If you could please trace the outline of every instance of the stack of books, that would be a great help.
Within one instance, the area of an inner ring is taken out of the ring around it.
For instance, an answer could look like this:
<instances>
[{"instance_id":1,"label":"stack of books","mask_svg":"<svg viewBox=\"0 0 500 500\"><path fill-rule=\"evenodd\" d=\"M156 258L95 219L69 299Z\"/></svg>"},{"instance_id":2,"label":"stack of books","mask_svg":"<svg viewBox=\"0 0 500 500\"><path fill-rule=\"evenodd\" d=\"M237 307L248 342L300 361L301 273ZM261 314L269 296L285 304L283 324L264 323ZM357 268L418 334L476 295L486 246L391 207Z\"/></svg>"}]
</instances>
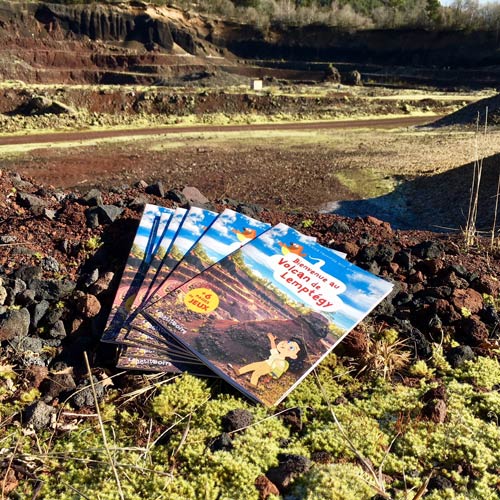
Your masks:
<instances>
[{"instance_id":1,"label":"stack of books","mask_svg":"<svg viewBox=\"0 0 500 500\"><path fill-rule=\"evenodd\" d=\"M283 400L374 307L390 293L392 284L348 262L343 254L323 246L311 238L284 224L270 225L229 209L219 214L196 207L171 209L147 204L140 221L102 339L122 346L118 362L120 368L170 372L188 372L205 376L219 376L253 400L271 407Z\"/></svg>"}]
</instances>

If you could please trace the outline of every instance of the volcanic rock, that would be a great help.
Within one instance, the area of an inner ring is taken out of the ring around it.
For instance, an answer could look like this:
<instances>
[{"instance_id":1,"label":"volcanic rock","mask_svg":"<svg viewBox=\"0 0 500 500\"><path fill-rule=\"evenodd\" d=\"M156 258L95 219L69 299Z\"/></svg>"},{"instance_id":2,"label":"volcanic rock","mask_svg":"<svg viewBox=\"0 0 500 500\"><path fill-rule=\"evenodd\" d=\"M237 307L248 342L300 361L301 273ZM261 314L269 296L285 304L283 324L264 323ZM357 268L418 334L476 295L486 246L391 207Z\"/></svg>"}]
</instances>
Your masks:
<instances>
[{"instance_id":1,"label":"volcanic rock","mask_svg":"<svg viewBox=\"0 0 500 500\"><path fill-rule=\"evenodd\" d=\"M87 205L92 207L99 206L103 205L102 193L97 189L92 189L81 198L82 201Z\"/></svg>"},{"instance_id":2,"label":"volcanic rock","mask_svg":"<svg viewBox=\"0 0 500 500\"><path fill-rule=\"evenodd\" d=\"M186 205L188 202L187 198L184 196L182 192L176 189L172 189L174 190L170 190L165 194L165 198L174 202L180 205Z\"/></svg>"},{"instance_id":3,"label":"volcanic rock","mask_svg":"<svg viewBox=\"0 0 500 500\"><path fill-rule=\"evenodd\" d=\"M76 285L71 281L66 279L64 280L47 280L33 279L29 285L29 289L34 290L36 294L36 298L39 300L45 299L51 301L58 301L70 295L74 290Z\"/></svg>"},{"instance_id":4,"label":"volcanic rock","mask_svg":"<svg viewBox=\"0 0 500 500\"><path fill-rule=\"evenodd\" d=\"M25 308L17 310L8 310L0 320L0 341L13 339L17 337L23 338L29 333L30 319L30 312Z\"/></svg>"},{"instance_id":5,"label":"volcanic rock","mask_svg":"<svg viewBox=\"0 0 500 500\"><path fill-rule=\"evenodd\" d=\"M489 333L488 329L480 319L478 316L474 315L467 318L463 318L456 327L456 336L459 341L471 346L478 346L488 339Z\"/></svg>"},{"instance_id":6,"label":"volcanic rock","mask_svg":"<svg viewBox=\"0 0 500 500\"><path fill-rule=\"evenodd\" d=\"M41 198L37 196L22 192L17 192L17 202L19 205L28 209L35 215L42 215L43 209L47 206L47 202Z\"/></svg>"},{"instance_id":7,"label":"volcanic rock","mask_svg":"<svg viewBox=\"0 0 500 500\"><path fill-rule=\"evenodd\" d=\"M234 447L231 436L228 433L224 432L212 440L209 446L212 452L219 451L231 451Z\"/></svg>"},{"instance_id":8,"label":"volcanic rock","mask_svg":"<svg viewBox=\"0 0 500 500\"><path fill-rule=\"evenodd\" d=\"M470 288L464 290L462 289L455 289L452 294L451 303L460 311L465 309L471 313L475 314L479 312L483 307L483 299L480 293L475 290Z\"/></svg>"},{"instance_id":9,"label":"volcanic rock","mask_svg":"<svg viewBox=\"0 0 500 500\"><path fill-rule=\"evenodd\" d=\"M222 427L225 432L233 432L237 430L243 429L247 427L253 423L254 418L251 412L245 409L236 409L230 411L224 416L222 418Z\"/></svg>"},{"instance_id":10,"label":"volcanic rock","mask_svg":"<svg viewBox=\"0 0 500 500\"><path fill-rule=\"evenodd\" d=\"M29 427L32 427L36 430L40 430L48 426L50 423L52 415L56 413L56 409L48 405L42 401L38 401L33 403L27 407L24 413L24 417L23 424Z\"/></svg>"},{"instance_id":11,"label":"volcanic rock","mask_svg":"<svg viewBox=\"0 0 500 500\"><path fill-rule=\"evenodd\" d=\"M41 300L40 302L36 304L32 312L31 319L31 323L35 328L38 327L39 323L42 319L46 313L50 306L49 302L45 300Z\"/></svg>"},{"instance_id":12,"label":"volcanic rock","mask_svg":"<svg viewBox=\"0 0 500 500\"><path fill-rule=\"evenodd\" d=\"M43 258L41 262L41 267L46 271L58 273L60 268L58 261L54 258L50 256L48 256Z\"/></svg>"},{"instance_id":13,"label":"volcanic rock","mask_svg":"<svg viewBox=\"0 0 500 500\"><path fill-rule=\"evenodd\" d=\"M277 467L274 467L268 470L266 474L267 478L277 486L280 491L282 491L288 487L295 477L309 470L311 466L311 463L309 459L301 455L289 454L280 454L278 457L279 463Z\"/></svg>"},{"instance_id":14,"label":"volcanic rock","mask_svg":"<svg viewBox=\"0 0 500 500\"><path fill-rule=\"evenodd\" d=\"M123 211L123 209L114 205L103 205L96 208L100 224L111 224L120 216Z\"/></svg>"},{"instance_id":15,"label":"volcanic rock","mask_svg":"<svg viewBox=\"0 0 500 500\"><path fill-rule=\"evenodd\" d=\"M279 491L275 484L270 481L265 475L259 475L255 481L255 486L259 493L259 500L266 500L271 496L278 497L280 492Z\"/></svg>"},{"instance_id":16,"label":"volcanic rock","mask_svg":"<svg viewBox=\"0 0 500 500\"><path fill-rule=\"evenodd\" d=\"M201 207L204 207L210 204L208 198L203 195L196 187L186 186L182 191L182 193L185 197L190 205Z\"/></svg>"},{"instance_id":17,"label":"volcanic rock","mask_svg":"<svg viewBox=\"0 0 500 500\"><path fill-rule=\"evenodd\" d=\"M446 355L446 357L452 368L457 368L463 365L465 361L469 361L473 360L477 357L469 345L465 345L463 346L458 346L450 349Z\"/></svg>"},{"instance_id":18,"label":"volcanic rock","mask_svg":"<svg viewBox=\"0 0 500 500\"><path fill-rule=\"evenodd\" d=\"M98 299L94 295L81 293L78 297L76 301L76 306L78 311L83 317L88 318L92 318L98 315L101 309L101 305Z\"/></svg>"},{"instance_id":19,"label":"volcanic rock","mask_svg":"<svg viewBox=\"0 0 500 500\"><path fill-rule=\"evenodd\" d=\"M165 196L165 192L162 181L159 181L146 187L145 189L145 193L164 198L163 197Z\"/></svg>"}]
</instances>

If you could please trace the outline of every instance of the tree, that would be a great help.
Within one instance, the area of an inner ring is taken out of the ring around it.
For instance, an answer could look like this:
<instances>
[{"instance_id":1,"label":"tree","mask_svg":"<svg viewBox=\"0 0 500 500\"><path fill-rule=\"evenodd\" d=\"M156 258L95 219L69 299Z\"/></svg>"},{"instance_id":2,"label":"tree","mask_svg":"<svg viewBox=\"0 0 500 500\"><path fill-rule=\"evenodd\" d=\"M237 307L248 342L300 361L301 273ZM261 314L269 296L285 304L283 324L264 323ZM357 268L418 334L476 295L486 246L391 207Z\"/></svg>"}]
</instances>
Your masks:
<instances>
[{"instance_id":1,"label":"tree","mask_svg":"<svg viewBox=\"0 0 500 500\"><path fill-rule=\"evenodd\" d=\"M438 24L441 20L441 5L439 0L427 0L425 10L427 17L432 24Z\"/></svg>"}]
</instances>

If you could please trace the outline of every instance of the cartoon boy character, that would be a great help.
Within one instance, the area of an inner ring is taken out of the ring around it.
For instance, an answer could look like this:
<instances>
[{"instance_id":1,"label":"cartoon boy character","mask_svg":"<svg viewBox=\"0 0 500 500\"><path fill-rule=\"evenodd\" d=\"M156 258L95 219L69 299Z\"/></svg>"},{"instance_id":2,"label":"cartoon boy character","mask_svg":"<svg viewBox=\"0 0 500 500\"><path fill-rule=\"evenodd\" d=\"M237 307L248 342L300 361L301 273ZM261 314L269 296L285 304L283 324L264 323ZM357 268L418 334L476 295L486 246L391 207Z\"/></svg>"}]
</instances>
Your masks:
<instances>
[{"instance_id":1,"label":"cartoon boy character","mask_svg":"<svg viewBox=\"0 0 500 500\"><path fill-rule=\"evenodd\" d=\"M250 381L252 385L257 386L260 377L264 375L269 375L277 380L281 376L289 369L289 364L286 358L297 359L298 354L301 349L300 341L296 340L281 341L276 344L276 337L271 333L267 334L271 346L269 359L262 361L251 363L242 367L237 370L238 375L242 375L249 372L253 372Z\"/></svg>"}]
</instances>

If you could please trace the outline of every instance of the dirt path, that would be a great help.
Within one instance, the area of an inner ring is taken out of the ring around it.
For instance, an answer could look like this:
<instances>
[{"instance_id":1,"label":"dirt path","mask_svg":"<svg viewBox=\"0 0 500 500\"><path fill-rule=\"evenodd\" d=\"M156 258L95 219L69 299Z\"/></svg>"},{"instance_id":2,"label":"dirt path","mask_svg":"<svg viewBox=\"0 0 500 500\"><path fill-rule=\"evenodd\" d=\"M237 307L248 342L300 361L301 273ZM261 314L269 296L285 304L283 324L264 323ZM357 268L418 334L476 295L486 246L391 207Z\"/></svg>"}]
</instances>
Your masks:
<instances>
[{"instance_id":1,"label":"dirt path","mask_svg":"<svg viewBox=\"0 0 500 500\"><path fill-rule=\"evenodd\" d=\"M437 120L441 116L418 116L414 117L380 118L380 119L309 122L281 123L218 126L206 125L148 128L117 130L83 131L56 133L8 136L0 136L0 146L13 145L39 144L90 140L120 137L205 132L223 132L281 130L343 129L350 128L391 128L422 125Z\"/></svg>"}]
</instances>

